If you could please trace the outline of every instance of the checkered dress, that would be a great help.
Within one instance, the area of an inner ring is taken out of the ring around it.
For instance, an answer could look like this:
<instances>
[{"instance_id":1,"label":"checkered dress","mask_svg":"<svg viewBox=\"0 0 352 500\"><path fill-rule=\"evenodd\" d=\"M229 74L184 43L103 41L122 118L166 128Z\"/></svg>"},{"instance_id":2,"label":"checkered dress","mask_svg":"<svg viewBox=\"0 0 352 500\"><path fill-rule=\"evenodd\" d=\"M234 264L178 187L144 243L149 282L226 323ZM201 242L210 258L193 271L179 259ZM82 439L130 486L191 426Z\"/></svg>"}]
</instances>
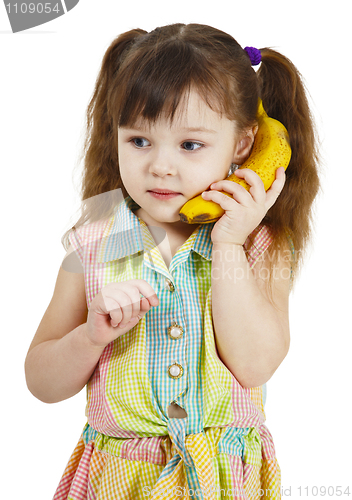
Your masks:
<instances>
[{"instance_id":1,"label":"checkered dress","mask_svg":"<svg viewBox=\"0 0 352 500\"><path fill-rule=\"evenodd\" d=\"M145 279L157 293L160 305L149 310L136 326L106 347L92 377L87 385L87 423L67 466L54 496L54 500L130 500L192 498L215 500L228 497L238 500L280 499L280 471L271 434L265 425L264 400L265 386L244 389L219 358L215 344L211 313L211 261L212 251L211 232L215 222L198 226L174 256L168 269L145 223L132 212L139 207L130 196L119 203L112 218L85 225L70 233L70 242L84 267L86 295L88 307L100 289L110 283L136 279ZM272 241L269 229L260 225L252 235L254 243L247 255L250 266L254 265ZM187 418L169 418L167 408L173 401L186 411ZM172 324L183 334L175 338L169 334ZM175 376L169 371L172 364L181 368L181 375Z\"/></svg>"}]
</instances>

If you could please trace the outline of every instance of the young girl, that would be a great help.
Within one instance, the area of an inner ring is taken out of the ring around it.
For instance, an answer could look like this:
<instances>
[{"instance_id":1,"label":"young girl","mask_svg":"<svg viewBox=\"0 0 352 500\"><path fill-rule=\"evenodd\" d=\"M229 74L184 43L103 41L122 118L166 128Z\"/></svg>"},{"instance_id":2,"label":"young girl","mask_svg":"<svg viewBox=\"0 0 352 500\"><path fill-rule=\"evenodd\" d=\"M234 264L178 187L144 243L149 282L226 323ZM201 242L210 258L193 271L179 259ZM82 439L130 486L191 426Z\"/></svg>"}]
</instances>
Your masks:
<instances>
[{"instance_id":1,"label":"young girl","mask_svg":"<svg viewBox=\"0 0 352 500\"><path fill-rule=\"evenodd\" d=\"M311 232L311 206L319 187L314 129L302 81L294 65L278 52L268 49L241 48L231 36L210 26L175 24L147 32L136 28L117 37L107 49L88 110L82 197L82 216L73 228L64 235L63 242L68 252L58 275L54 293L26 356L27 386L36 397L49 404L74 396L87 384L87 423L55 493L54 500L191 498L280 499L280 471L271 434L265 424L265 385L286 356L289 346L288 296ZM249 157L257 129L256 114L260 97L268 115L282 122L288 130L293 154L287 171L278 167L273 185L266 193L260 177L248 168L234 171L251 185L250 192L225 178ZM185 203L199 194L223 207L224 215L215 222L195 225L182 222L178 214ZM262 62L257 74L251 66Z\"/></svg>"}]
</instances>

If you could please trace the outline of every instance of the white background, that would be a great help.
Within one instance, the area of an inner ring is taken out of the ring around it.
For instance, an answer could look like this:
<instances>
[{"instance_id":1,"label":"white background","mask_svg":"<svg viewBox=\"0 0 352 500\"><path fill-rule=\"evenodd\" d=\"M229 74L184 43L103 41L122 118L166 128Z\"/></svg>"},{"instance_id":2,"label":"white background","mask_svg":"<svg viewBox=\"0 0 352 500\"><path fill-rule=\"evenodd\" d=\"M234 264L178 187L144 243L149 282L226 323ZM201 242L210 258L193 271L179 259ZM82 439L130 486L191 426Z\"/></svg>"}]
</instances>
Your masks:
<instances>
[{"instance_id":1,"label":"white background","mask_svg":"<svg viewBox=\"0 0 352 500\"><path fill-rule=\"evenodd\" d=\"M1 455L3 459L1 494L2 498L47 500L51 498L85 423L85 391L64 402L48 405L36 400L25 386L24 361L28 347L51 298L60 264L65 253L60 241L62 235L75 221L75 212L79 205L77 167L87 106L104 53L113 39L120 33L136 27L149 31L158 26L176 22L209 24L232 34L242 46L273 47L291 59L305 78L321 141L323 190L315 205L316 220L314 238L305 266L290 300L291 340L290 352L268 384L267 425L273 436L282 473L283 497L300 498L322 497L313 487L351 487L351 372L350 273L351 231L349 226L351 173L350 100L350 58L351 50L350 21L346 1L325 2L311 1L220 1L209 3L197 0L175 2L135 0L131 2L82 0L71 12L51 22L21 33L12 34L3 2L0 7L1 94L0 135L2 239L1 278L3 289L1 304Z\"/></svg>"}]
</instances>

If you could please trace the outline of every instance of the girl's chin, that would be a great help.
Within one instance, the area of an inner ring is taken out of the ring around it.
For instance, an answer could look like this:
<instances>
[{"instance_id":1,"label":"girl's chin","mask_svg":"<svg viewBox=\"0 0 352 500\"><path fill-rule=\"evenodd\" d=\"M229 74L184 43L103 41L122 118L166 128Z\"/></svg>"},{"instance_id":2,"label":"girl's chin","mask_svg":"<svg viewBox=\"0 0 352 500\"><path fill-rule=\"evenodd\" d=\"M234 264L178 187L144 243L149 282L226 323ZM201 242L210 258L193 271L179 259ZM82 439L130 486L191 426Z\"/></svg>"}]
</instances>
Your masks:
<instances>
[{"instance_id":1,"label":"girl's chin","mask_svg":"<svg viewBox=\"0 0 352 500\"><path fill-rule=\"evenodd\" d=\"M166 206L163 210L160 210L160 207L156 207L148 212L145 209L141 208L134 211L135 215L140 218L145 222L150 225L161 223L175 223L180 222L180 224L184 225L180 218L178 209L174 210L167 210Z\"/></svg>"}]
</instances>

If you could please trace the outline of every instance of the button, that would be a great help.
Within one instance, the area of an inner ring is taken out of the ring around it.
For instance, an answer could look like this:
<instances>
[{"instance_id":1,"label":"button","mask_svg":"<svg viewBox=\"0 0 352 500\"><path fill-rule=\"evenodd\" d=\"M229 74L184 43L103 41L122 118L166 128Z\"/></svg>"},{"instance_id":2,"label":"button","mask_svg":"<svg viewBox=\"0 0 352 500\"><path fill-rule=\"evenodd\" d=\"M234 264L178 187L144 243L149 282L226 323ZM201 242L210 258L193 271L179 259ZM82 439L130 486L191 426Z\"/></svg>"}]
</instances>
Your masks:
<instances>
[{"instance_id":1,"label":"button","mask_svg":"<svg viewBox=\"0 0 352 500\"><path fill-rule=\"evenodd\" d=\"M166 289L167 287L170 292L174 292L175 289L173 284L171 280L167 278L165 279L166 285Z\"/></svg>"},{"instance_id":2,"label":"button","mask_svg":"<svg viewBox=\"0 0 352 500\"><path fill-rule=\"evenodd\" d=\"M168 367L168 373L171 378L176 379L180 378L183 374L183 367L179 364L175 362L173 364Z\"/></svg>"},{"instance_id":3,"label":"button","mask_svg":"<svg viewBox=\"0 0 352 500\"><path fill-rule=\"evenodd\" d=\"M170 338L175 339L177 339L182 337L184 332L183 328L174 321L172 325L168 328L167 332Z\"/></svg>"}]
</instances>

